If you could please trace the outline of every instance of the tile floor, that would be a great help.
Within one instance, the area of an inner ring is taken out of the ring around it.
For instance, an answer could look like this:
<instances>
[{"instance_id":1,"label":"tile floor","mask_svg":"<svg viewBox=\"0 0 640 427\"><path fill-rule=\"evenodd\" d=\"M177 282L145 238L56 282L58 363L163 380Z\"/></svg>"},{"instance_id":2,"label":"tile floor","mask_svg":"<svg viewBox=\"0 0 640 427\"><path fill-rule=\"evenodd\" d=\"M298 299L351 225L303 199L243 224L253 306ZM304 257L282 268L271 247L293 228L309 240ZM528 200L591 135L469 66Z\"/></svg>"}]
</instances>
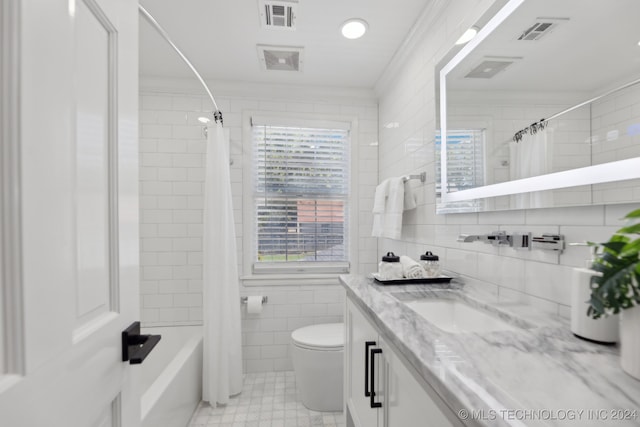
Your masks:
<instances>
[{"instance_id":1,"label":"tile floor","mask_svg":"<svg viewBox=\"0 0 640 427\"><path fill-rule=\"evenodd\" d=\"M188 427L345 427L343 412L318 412L309 410L303 406L297 393L294 372L286 372L271 372L245 375L242 393L232 399L228 405L214 408L204 402L199 405Z\"/></svg>"}]
</instances>

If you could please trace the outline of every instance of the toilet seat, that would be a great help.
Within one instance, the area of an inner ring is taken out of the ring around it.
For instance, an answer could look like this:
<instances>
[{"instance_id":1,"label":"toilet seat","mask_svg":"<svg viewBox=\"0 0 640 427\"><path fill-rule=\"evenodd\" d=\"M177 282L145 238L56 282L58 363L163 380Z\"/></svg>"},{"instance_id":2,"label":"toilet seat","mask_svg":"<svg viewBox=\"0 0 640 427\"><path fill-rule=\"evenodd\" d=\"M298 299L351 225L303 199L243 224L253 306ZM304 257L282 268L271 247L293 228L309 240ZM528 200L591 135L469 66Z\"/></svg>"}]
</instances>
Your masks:
<instances>
[{"instance_id":1,"label":"toilet seat","mask_svg":"<svg viewBox=\"0 0 640 427\"><path fill-rule=\"evenodd\" d=\"M344 349L344 323L333 323L331 324L322 324L309 326L300 328L294 331L291 336L295 346L306 349L320 351L339 351Z\"/></svg>"}]
</instances>

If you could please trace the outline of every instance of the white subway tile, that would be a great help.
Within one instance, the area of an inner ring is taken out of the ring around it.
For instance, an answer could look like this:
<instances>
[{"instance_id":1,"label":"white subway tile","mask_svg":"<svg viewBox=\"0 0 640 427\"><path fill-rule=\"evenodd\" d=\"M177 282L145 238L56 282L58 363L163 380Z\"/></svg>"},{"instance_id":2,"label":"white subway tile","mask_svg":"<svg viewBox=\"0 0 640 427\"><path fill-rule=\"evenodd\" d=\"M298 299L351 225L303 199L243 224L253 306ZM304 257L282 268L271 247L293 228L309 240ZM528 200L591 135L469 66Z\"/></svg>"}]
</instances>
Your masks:
<instances>
[{"instance_id":1,"label":"white subway tile","mask_svg":"<svg viewBox=\"0 0 640 427\"><path fill-rule=\"evenodd\" d=\"M186 209L188 206L188 200L187 196L176 196L171 195L171 196L157 196L158 208L161 209L169 210Z\"/></svg>"},{"instance_id":2,"label":"white subway tile","mask_svg":"<svg viewBox=\"0 0 640 427\"><path fill-rule=\"evenodd\" d=\"M158 253L152 252L148 253L141 253L140 256L140 265L143 266L154 266L159 264L158 261Z\"/></svg>"},{"instance_id":3,"label":"white subway tile","mask_svg":"<svg viewBox=\"0 0 640 427\"><path fill-rule=\"evenodd\" d=\"M204 182L205 178L205 168L199 168L193 167L195 168L189 168L188 171L188 181Z\"/></svg>"},{"instance_id":4,"label":"white subway tile","mask_svg":"<svg viewBox=\"0 0 640 427\"><path fill-rule=\"evenodd\" d=\"M287 325L287 319L283 318L264 318L260 320L260 330L267 332L286 331L288 330Z\"/></svg>"},{"instance_id":5,"label":"white subway tile","mask_svg":"<svg viewBox=\"0 0 640 427\"><path fill-rule=\"evenodd\" d=\"M299 317L301 314L301 305L297 304L289 304L283 305L279 304L277 305L273 305L274 309L274 317L276 318ZM269 304L273 304L273 295L269 300Z\"/></svg>"},{"instance_id":6,"label":"white subway tile","mask_svg":"<svg viewBox=\"0 0 640 427\"><path fill-rule=\"evenodd\" d=\"M261 359L268 359L285 358L288 356L287 352L289 347L285 345L269 345L261 347Z\"/></svg>"},{"instance_id":7,"label":"white subway tile","mask_svg":"<svg viewBox=\"0 0 640 427\"><path fill-rule=\"evenodd\" d=\"M202 224L203 220L202 214L202 210L198 209L194 209L190 210L173 210L173 223L190 224ZM187 234L185 229L185 233L183 236ZM174 237L179 237L178 235Z\"/></svg>"},{"instance_id":8,"label":"white subway tile","mask_svg":"<svg viewBox=\"0 0 640 427\"><path fill-rule=\"evenodd\" d=\"M174 266L185 265L187 260L187 252L164 252L162 253L156 253L157 260L159 265L168 266Z\"/></svg>"},{"instance_id":9,"label":"white subway tile","mask_svg":"<svg viewBox=\"0 0 640 427\"><path fill-rule=\"evenodd\" d=\"M139 177L140 181L156 181L158 178L158 172L157 168L153 167L140 167L139 172Z\"/></svg>"},{"instance_id":10,"label":"white subway tile","mask_svg":"<svg viewBox=\"0 0 640 427\"><path fill-rule=\"evenodd\" d=\"M168 125L154 124L142 124L140 133L143 138L172 138L172 127Z\"/></svg>"},{"instance_id":11,"label":"white subway tile","mask_svg":"<svg viewBox=\"0 0 640 427\"><path fill-rule=\"evenodd\" d=\"M200 154L196 154L190 153L188 154L172 154L172 163L173 167L203 167L204 161L204 157Z\"/></svg>"},{"instance_id":12,"label":"white subway tile","mask_svg":"<svg viewBox=\"0 0 640 427\"><path fill-rule=\"evenodd\" d=\"M273 333L267 332L244 332L243 335L245 339L246 345L251 346L256 346L273 345L274 341L274 337Z\"/></svg>"},{"instance_id":13,"label":"white subway tile","mask_svg":"<svg viewBox=\"0 0 640 427\"><path fill-rule=\"evenodd\" d=\"M141 195L140 198L140 209L157 209L158 207L157 196Z\"/></svg>"},{"instance_id":14,"label":"white subway tile","mask_svg":"<svg viewBox=\"0 0 640 427\"><path fill-rule=\"evenodd\" d=\"M157 237L157 224L140 224L140 236L141 238L150 237Z\"/></svg>"},{"instance_id":15,"label":"white subway tile","mask_svg":"<svg viewBox=\"0 0 640 427\"><path fill-rule=\"evenodd\" d=\"M139 141L139 152L142 153L153 153L157 152L157 146L158 144L156 139L147 139L141 138Z\"/></svg>"},{"instance_id":16,"label":"white subway tile","mask_svg":"<svg viewBox=\"0 0 640 427\"><path fill-rule=\"evenodd\" d=\"M569 267L533 262L528 262L525 266L525 290L527 294L565 305L570 305L572 269Z\"/></svg>"},{"instance_id":17,"label":"white subway tile","mask_svg":"<svg viewBox=\"0 0 640 427\"><path fill-rule=\"evenodd\" d=\"M144 295L142 299L145 308L161 308L172 307L173 303L173 295Z\"/></svg>"},{"instance_id":18,"label":"white subway tile","mask_svg":"<svg viewBox=\"0 0 640 427\"><path fill-rule=\"evenodd\" d=\"M314 292L305 290L306 291L296 290L289 290L286 296L287 303L300 304L312 303L314 300Z\"/></svg>"},{"instance_id":19,"label":"white subway tile","mask_svg":"<svg viewBox=\"0 0 640 427\"><path fill-rule=\"evenodd\" d=\"M143 110L168 110L172 108L172 104L171 97L162 95L151 95L145 94L141 96L140 108Z\"/></svg>"},{"instance_id":20,"label":"white subway tile","mask_svg":"<svg viewBox=\"0 0 640 427\"><path fill-rule=\"evenodd\" d=\"M142 246L142 250L152 252L164 252L172 250L172 239L164 238L141 238Z\"/></svg>"},{"instance_id":21,"label":"white subway tile","mask_svg":"<svg viewBox=\"0 0 640 427\"><path fill-rule=\"evenodd\" d=\"M158 294L159 287L158 282L159 281L141 280L140 283L140 293L141 295L145 295Z\"/></svg>"},{"instance_id":22,"label":"white subway tile","mask_svg":"<svg viewBox=\"0 0 640 427\"><path fill-rule=\"evenodd\" d=\"M161 153L187 153L187 145L185 141L173 139L164 139L158 141L157 147L157 151Z\"/></svg>"},{"instance_id":23,"label":"white subway tile","mask_svg":"<svg viewBox=\"0 0 640 427\"><path fill-rule=\"evenodd\" d=\"M203 308L201 307L191 307L187 310L189 310L189 321L195 321L199 323L200 324L202 324L203 318Z\"/></svg>"},{"instance_id":24,"label":"white subway tile","mask_svg":"<svg viewBox=\"0 0 640 427\"><path fill-rule=\"evenodd\" d=\"M202 307L202 295L198 294L173 294L173 303L175 307Z\"/></svg>"},{"instance_id":25,"label":"white subway tile","mask_svg":"<svg viewBox=\"0 0 640 427\"><path fill-rule=\"evenodd\" d=\"M203 128L204 130L204 126L192 125L174 125L172 128L172 137L177 139L194 140L204 140L205 138ZM185 147L184 151L186 151L186 143Z\"/></svg>"},{"instance_id":26,"label":"white subway tile","mask_svg":"<svg viewBox=\"0 0 640 427\"><path fill-rule=\"evenodd\" d=\"M202 251L202 239L197 237L185 237L183 238L170 239L169 248L178 251Z\"/></svg>"},{"instance_id":27,"label":"white subway tile","mask_svg":"<svg viewBox=\"0 0 640 427\"><path fill-rule=\"evenodd\" d=\"M191 265L202 265L203 263L203 253L201 252L189 252L188 255L188 264Z\"/></svg>"},{"instance_id":28,"label":"white subway tile","mask_svg":"<svg viewBox=\"0 0 640 427\"><path fill-rule=\"evenodd\" d=\"M158 320L161 321L182 322L186 322L190 320L190 312L188 308L159 308L158 311Z\"/></svg>"},{"instance_id":29,"label":"white subway tile","mask_svg":"<svg viewBox=\"0 0 640 427\"><path fill-rule=\"evenodd\" d=\"M203 193L202 183L190 182L173 182L172 184L173 194L178 195L202 195Z\"/></svg>"},{"instance_id":30,"label":"white subway tile","mask_svg":"<svg viewBox=\"0 0 640 427\"><path fill-rule=\"evenodd\" d=\"M163 210L148 210L146 209L142 211L141 222L147 224L163 224L172 222L172 212Z\"/></svg>"},{"instance_id":31,"label":"white subway tile","mask_svg":"<svg viewBox=\"0 0 640 427\"><path fill-rule=\"evenodd\" d=\"M140 153L140 165L148 167L162 167L171 166L172 162L171 155L164 153Z\"/></svg>"},{"instance_id":32,"label":"white subway tile","mask_svg":"<svg viewBox=\"0 0 640 427\"><path fill-rule=\"evenodd\" d=\"M172 194L172 184L167 182L141 182L142 195L143 194L147 196L156 195L168 195Z\"/></svg>"},{"instance_id":33,"label":"white subway tile","mask_svg":"<svg viewBox=\"0 0 640 427\"><path fill-rule=\"evenodd\" d=\"M158 294L167 294L188 293L189 291L188 285L186 280L158 280Z\"/></svg>"},{"instance_id":34,"label":"white subway tile","mask_svg":"<svg viewBox=\"0 0 640 427\"><path fill-rule=\"evenodd\" d=\"M173 110L186 112L190 111L194 111L198 112L203 111L203 107L202 98L193 96L174 96L172 100L172 104Z\"/></svg>"},{"instance_id":35,"label":"white subway tile","mask_svg":"<svg viewBox=\"0 0 640 427\"><path fill-rule=\"evenodd\" d=\"M142 276L144 280L153 280L172 279L172 268L169 266L146 266L142 267Z\"/></svg>"},{"instance_id":36,"label":"white subway tile","mask_svg":"<svg viewBox=\"0 0 640 427\"><path fill-rule=\"evenodd\" d=\"M194 266L187 265L183 266L177 266L173 267L173 278L178 279L202 279L202 266Z\"/></svg>"}]
</instances>

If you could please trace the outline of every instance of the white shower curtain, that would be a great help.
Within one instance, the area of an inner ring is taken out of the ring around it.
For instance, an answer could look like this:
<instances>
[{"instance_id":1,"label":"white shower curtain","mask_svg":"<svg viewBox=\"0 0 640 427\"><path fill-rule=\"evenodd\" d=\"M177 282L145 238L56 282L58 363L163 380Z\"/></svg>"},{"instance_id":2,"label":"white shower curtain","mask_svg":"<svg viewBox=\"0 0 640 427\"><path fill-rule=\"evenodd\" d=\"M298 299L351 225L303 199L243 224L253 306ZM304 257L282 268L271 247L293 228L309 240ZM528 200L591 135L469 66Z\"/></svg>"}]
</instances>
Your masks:
<instances>
[{"instance_id":1,"label":"white shower curtain","mask_svg":"<svg viewBox=\"0 0 640 427\"><path fill-rule=\"evenodd\" d=\"M214 407L218 404L227 404L230 396L240 393L242 384L241 323L235 228L231 189L228 140L220 123L208 126L203 221L203 307L204 327L203 400L209 402Z\"/></svg>"},{"instance_id":2,"label":"white shower curtain","mask_svg":"<svg viewBox=\"0 0 640 427\"><path fill-rule=\"evenodd\" d=\"M510 142L510 180L526 178L547 174L552 172L552 165L553 129L547 127L532 134L525 134L520 142ZM511 207L518 209L548 207L552 206L553 198L553 194L549 191L539 191L513 195L512 200Z\"/></svg>"}]
</instances>

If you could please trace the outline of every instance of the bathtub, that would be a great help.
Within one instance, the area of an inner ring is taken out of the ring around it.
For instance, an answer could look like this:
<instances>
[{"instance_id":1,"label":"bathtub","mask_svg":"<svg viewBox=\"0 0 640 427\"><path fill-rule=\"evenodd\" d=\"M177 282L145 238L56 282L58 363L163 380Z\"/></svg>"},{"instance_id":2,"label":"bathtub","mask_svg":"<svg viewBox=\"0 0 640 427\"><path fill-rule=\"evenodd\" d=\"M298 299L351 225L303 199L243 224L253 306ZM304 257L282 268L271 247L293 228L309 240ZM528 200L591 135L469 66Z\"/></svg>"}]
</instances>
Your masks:
<instances>
[{"instance_id":1,"label":"bathtub","mask_svg":"<svg viewBox=\"0 0 640 427\"><path fill-rule=\"evenodd\" d=\"M173 327L155 327L143 328L143 334L159 334L163 337L141 366L140 378L142 394L141 399L141 427L186 427L196 407L201 400L202 380L202 326L175 326Z\"/></svg>"}]
</instances>

